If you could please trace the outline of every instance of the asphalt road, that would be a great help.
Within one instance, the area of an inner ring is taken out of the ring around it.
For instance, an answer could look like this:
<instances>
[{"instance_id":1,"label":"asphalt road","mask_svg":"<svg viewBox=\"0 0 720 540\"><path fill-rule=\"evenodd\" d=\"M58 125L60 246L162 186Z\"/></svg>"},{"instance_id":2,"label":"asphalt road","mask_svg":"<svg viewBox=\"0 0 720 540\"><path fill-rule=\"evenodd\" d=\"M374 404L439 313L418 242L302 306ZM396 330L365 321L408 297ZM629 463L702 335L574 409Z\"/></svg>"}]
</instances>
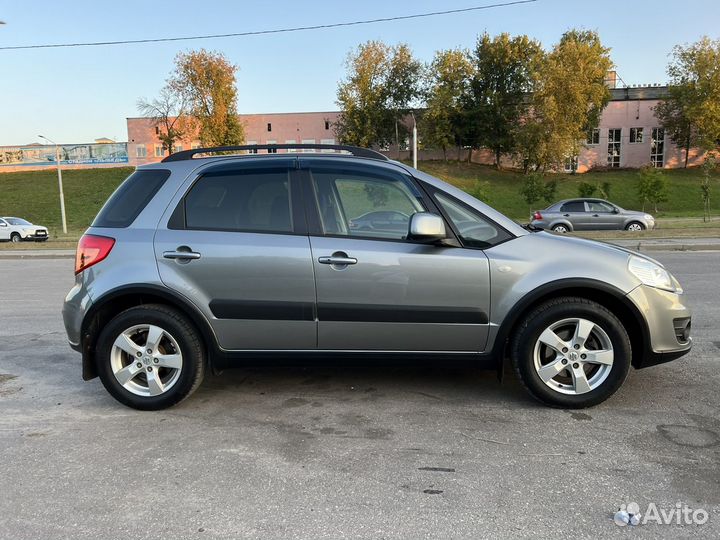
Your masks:
<instances>
[{"instance_id":1,"label":"asphalt road","mask_svg":"<svg viewBox=\"0 0 720 540\"><path fill-rule=\"evenodd\" d=\"M601 406L580 412L548 409L529 399L512 376L500 386L494 374L471 369L402 365L323 365L244 368L209 377L193 397L174 409L151 414L121 407L108 396L98 380L86 383L80 379L80 357L67 347L59 313L61 301L72 280L71 260L1 260L0 268L0 538L384 538L613 537L720 537L720 332L720 252L655 253L679 278L694 309L694 352L673 363L633 373L618 394ZM679 504L709 512L705 525L639 525L631 530L616 526L611 518L620 505L632 501L670 512Z\"/></svg>"}]
</instances>

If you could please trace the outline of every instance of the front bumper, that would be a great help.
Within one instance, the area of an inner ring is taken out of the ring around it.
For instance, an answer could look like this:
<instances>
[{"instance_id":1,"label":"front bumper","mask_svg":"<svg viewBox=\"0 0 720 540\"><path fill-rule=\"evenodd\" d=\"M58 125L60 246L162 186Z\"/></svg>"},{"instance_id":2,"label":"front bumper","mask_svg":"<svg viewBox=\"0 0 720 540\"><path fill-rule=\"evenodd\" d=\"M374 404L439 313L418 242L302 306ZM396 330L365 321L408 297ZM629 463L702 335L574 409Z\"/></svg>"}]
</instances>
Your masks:
<instances>
[{"instance_id":1,"label":"front bumper","mask_svg":"<svg viewBox=\"0 0 720 540\"><path fill-rule=\"evenodd\" d=\"M643 368L674 360L688 353L692 347L692 339L689 335L689 327L692 316L691 310L682 303L683 297L677 294L644 285L640 285L627 295L640 312L645 322L647 332L645 349L641 355L634 355L633 364L635 368ZM675 331L678 320L687 320L688 332L681 336Z\"/></svg>"}]
</instances>

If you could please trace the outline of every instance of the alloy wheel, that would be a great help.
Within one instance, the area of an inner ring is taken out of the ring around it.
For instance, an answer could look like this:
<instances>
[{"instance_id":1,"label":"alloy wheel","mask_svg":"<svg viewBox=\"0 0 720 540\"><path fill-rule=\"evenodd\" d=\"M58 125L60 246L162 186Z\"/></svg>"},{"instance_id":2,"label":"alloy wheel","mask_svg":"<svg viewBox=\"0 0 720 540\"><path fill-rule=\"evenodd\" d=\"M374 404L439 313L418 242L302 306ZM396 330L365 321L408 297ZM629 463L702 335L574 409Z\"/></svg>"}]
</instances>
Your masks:
<instances>
[{"instance_id":1,"label":"alloy wheel","mask_svg":"<svg viewBox=\"0 0 720 540\"><path fill-rule=\"evenodd\" d=\"M112 346L110 356L110 367L117 381L128 391L138 396L153 397L165 393L177 383L183 366L183 357L177 341L170 333L156 325L142 324L132 326L118 335Z\"/></svg>"},{"instance_id":2,"label":"alloy wheel","mask_svg":"<svg viewBox=\"0 0 720 540\"><path fill-rule=\"evenodd\" d=\"M615 356L611 340L600 325L584 318L567 318L554 323L542 332L536 342L533 354L533 361L536 372L545 385L557 392L572 395L588 393L602 385L611 372Z\"/></svg>"},{"instance_id":3,"label":"alloy wheel","mask_svg":"<svg viewBox=\"0 0 720 540\"><path fill-rule=\"evenodd\" d=\"M627 230L633 232L642 231L643 229L641 225L637 223L632 223L627 226Z\"/></svg>"}]
</instances>

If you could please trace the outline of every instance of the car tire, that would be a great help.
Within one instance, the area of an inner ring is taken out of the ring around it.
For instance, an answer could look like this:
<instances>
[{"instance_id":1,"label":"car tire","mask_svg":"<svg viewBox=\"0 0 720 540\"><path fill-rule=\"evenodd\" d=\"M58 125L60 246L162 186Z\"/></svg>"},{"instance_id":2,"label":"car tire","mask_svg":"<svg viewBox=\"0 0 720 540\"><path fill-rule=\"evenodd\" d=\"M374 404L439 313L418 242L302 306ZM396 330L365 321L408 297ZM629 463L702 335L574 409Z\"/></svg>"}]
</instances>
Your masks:
<instances>
[{"instance_id":1,"label":"car tire","mask_svg":"<svg viewBox=\"0 0 720 540\"><path fill-rule=\"evenodd\" d=\"M569 228L565 225L561 224L559 224L552 227L552 231L558 233L564 234L568 232L569 232Z\"/></svg>"},{"instance_id":2,"label":"car tire","mask_svg":"<svg viewBox=\"0 0 720 540\"><path fill-rule=\"evenodd\" d=\"M635 221L628 223L625 228L626 231L635 231L635 232L644 230L646 228L642 223Z\"/></svg>"},{"instance_id":3,"label":"car tire","mask_svg":"<svg viewBox=\"0 0 720 540\"><path fill-rule=\"evenodd\" d=\"M12 233L10 239L11 242L14 243L18 243L21 241L21 237L20 234L16 233Z\"/></svg>"},{"instance_id":4,"label":"car tire","mask_svg":"<svg viewBox=\"0 0 720 540\"><path fill-rule=\"evenodd\" d=\"M98 374L107 391L117 400L127 406L141 410L158 410L173 406L191 395L199 386L203 379L206 364L205 351L197 329L179 311L164 305L148 304L127 309L112 319L101 332L96 346L96 363Z\"/></svg>"},{"instance_id":5,"label":"car tire","mask_svg":"<svg viewBox=\"0 0 720 540\"><path fill-rule=\"evenodd\" d=\"M576 297L560 297L546 302L535 308L522 319L511 340L510 353L513 366L521 382L533 397L547 405L564 408L585 408L599 404L616 392L626 379L631 364L632 352L631 345L627 332L618 318L602 305L588 299Z\"/></svg>"}]
</instances>

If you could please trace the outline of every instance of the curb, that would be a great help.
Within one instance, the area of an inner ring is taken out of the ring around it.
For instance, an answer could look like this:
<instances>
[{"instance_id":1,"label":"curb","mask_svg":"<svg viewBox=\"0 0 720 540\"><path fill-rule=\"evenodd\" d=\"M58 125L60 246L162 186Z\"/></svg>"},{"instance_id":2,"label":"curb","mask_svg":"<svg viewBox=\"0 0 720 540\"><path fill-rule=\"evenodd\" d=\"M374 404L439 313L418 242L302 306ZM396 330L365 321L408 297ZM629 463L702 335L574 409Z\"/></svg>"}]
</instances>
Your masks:
<instances>
[{"instance_id":1,"label":"curb","mask_svg":"<svg viewBox=\"0 0 720 540\"><path fill-rule=\"evenodd\" d=\"M0 260L48 259L75 259L75 250L70 250L67 251L63 250L51 251L46 253L35 251L9 251L0 251Z\"/></svg>"}]
</instances>

